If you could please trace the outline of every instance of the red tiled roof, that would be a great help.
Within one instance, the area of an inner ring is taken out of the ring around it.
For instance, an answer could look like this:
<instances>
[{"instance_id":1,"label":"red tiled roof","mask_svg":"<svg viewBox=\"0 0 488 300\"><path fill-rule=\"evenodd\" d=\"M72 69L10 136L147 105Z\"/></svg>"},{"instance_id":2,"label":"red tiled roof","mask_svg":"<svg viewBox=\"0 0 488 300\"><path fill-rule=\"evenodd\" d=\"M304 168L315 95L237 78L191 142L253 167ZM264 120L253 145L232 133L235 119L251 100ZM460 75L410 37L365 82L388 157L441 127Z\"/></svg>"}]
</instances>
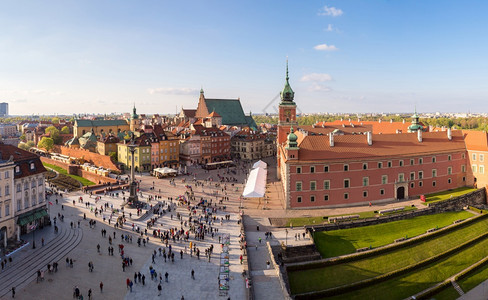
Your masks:
<instances>
[{"instance_id":1,"label":"red tiled roof","mask_svg":"<svg viewBox=\"0 0 488 300\"><path fill-rule=\"evenodd\" d=\"M367 135L348 135L334 136L334 146L330 147L328 136L304 136L301 132L297 132L299 147L299 161L333 160L342 159L346 160L351 159L363 159L383 157L419 155L423 154L438 153L449 151L460 151L466 149L463 136L461 131L454 130L452 133L452 140L448 140L446 132L439 132L423 133L422 142L417 141L417 133L387 134L372 134L373 143L370 147L367 143Z\"/></svg>"},{"instance_id":2,"label":"red tiled roof","mask_svg":"<svg viewBox=\"0 0 488 300\"><path fill-rule=\"evenodd\" d=\"M219 114L214 111L208 115L207 118L217 117L221 117Z\"/></svg>"},{"instance_id":3,"label":"red tiled roof","mask_svg":"<svg viewBox=\"0 0 488 300\"><path fill-rule=\"evenodd\" d=\"M462 132L465 138L466 147L468 150L483 151L488 151L488 137L487 132L483 131L467 130L462 130Z\"/></svg>"},{"instance_id":4,"label":"red tiled roof","mask_svg":"<svg viewBox=\"0 0 488 300\"><path fill-rule=\"evenodd\" d=\"M372 131L372 125L354 125L354 127L349 124L344 126L340 125L331 125L329 124L325 125L325 123L323 128L321 124L319 125L312 126L308 125L302 125L297 128L299 128L308 131L309 133L322 134L324 135L334 131L336 129L341 131L345 134L362 133L370 131Z\"/></svg>"},{"instance_id":5,"label":"red tiled roof","mask_svg":"<svg viewBox=\"0 0 488 300\"><path fill-rule=\"evenodd\" d=\"M41 173L46 172L46 170L43 165L38 155L21 149L11 145L4 144L0 144L0 159L6 161L12 158L16 165L20 167L20 172L14 172L16 179ZM30 165L32 163L34 163L34 169L31 170Z\"/></svg>"},{"instance_id":6,"label":"red tiled roof","mask_svg":"<svg viewBox=\"0 0 488 300\"><path fill-rule=\"evenodd\" d=\"M197 110L195 109L182 109L185 116L189 118L194 118Z\"/></svg>"},{"instance_id":7,"label":"red tiled roof","mask_svg":"<svg viewBox=\"0 0 488 300\"><path fill-rule=\"evenodd\" d=\"M320 126L323 124L326 126L333 126L338 125L342 126L343 123L346 127L352 125L350 124L354 124L354 126L363 125L361 126L372 125L373 134L380 134L397 133L397 129L398 130L403 133L408 133L408 128L411 124L411 122L407 122L403 123L404 122L374 121L361 121L357 122L357 121L336 120L332 122L321 122L315 125Z\"/></svg>"}]
</instances>

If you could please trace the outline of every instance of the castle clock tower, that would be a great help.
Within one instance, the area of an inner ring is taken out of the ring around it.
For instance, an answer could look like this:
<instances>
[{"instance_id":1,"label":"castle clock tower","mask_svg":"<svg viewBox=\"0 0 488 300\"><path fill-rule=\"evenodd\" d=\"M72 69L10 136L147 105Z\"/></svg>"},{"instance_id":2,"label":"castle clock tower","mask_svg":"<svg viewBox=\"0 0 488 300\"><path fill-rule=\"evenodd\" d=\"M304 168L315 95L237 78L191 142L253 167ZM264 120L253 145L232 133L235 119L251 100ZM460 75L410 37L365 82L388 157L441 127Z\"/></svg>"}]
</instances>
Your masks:
<instances>
[{"instance_id":1,"label":"castle clock tower","mask_svg":"<svg viewBox=\"0 0 488 300\"><path fill-rule=\"evenodd\" d=\"M291 87L289 83L288 68L288 60L286 66L286 80L285 85L281 93L281 100L279 104L279 116L278 129L277 144L280 145L287 141L287 137L290 132L290 127L294 125L296 129L298 124L296 120L296 104L294 101L294 92Z\"/></svg>"}]
</instances>

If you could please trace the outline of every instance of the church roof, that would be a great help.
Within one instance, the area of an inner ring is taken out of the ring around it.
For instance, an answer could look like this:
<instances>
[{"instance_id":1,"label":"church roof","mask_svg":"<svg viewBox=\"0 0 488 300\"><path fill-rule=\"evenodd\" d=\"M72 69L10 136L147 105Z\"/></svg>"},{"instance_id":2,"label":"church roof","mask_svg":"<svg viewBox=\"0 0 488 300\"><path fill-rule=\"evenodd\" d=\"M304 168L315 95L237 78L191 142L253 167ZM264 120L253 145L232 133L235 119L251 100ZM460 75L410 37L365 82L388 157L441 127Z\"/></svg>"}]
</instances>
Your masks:
<instances>
[{"instance_id":1,"label":"church roof","mask_svg":"<svg viewBox=\"0 0 488 300\"><path fill-rule=\"evenodd\" d=\"M75 126L80 127L91 127L110 126L115 126L128 125L128 123L124 120L94 120L76 119L75 122Z\"/></svg>"},{"instance_id":2,"label":"church roof","mask_svg":"<svg viewBox=\"0 0 488 300\"><path fill-rule=\"evenodd\" d=\"M247 121L239 99L205 99L205 103L207 107L208 111L213 111L222 116L222 124L227 125L242 125L247 124Z\"/></svg>"},{"instance_id":3,"label":"church roof","mask_svg":"<svg viewBox=\"0 0 488 300\"><path fill-rule=\"evenodd\" d=\"M189 118L195 118L195 115L197 110L195 109L182 109L184 116L188 117Z\"/></svg>"},{"instance_id":4,"label":"church roof","mask_svg":"<svg viewBox=\"0 0 488 300\"><path fill-rule=\"evenodd\" d=\"M214 111L211 112L213 113L211 113L206 117L209 118L221 117L219 114Z\"/></svg>"}]
</instances>

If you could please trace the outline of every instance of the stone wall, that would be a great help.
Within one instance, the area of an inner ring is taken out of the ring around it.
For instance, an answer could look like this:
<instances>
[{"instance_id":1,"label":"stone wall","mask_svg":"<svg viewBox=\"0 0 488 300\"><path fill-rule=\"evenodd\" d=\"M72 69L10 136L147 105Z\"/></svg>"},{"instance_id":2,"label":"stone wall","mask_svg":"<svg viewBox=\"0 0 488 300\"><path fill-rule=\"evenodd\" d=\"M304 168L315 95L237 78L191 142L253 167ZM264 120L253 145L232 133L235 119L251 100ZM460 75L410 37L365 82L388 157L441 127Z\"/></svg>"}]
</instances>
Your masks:
<instances>
[{"instance_id":1,"label":"stone wall","mask_svg":"<svg viewBox=\"0 0 488 300\"><path fill-rule=\"evenodd\" d=\"M108 177L107 177L87 171L83 170L80 166L66 163L50 159L50 158L40 156L42 162L54 165L62 168L66 170L68 174L80 176L89 180L95 183L116 183L118 180Z\"/></svg>"},{"instance_id":2,"label":"stone wall","mask_svg":"<svg viewBox=\"0 0 488 300\"><path fill-rule=\"evenodd\" d=\"M79 149L64 147L66 146L60 146L59 150L61 154L80 159L82 159L98 167L102 167L106 169L109 169L113 171L119 171L118 167L112 162L110 157L105 155L101 155L98 153L91 152L87 150L83 149Z\"/></svg>"},{"instance_id":3,"label":"stone wall","mask_svg":"<svg viewBox=\"0 0 488 300\"><path fill-rule=\"evenodd\" d=\"M51 164L57 166L66 170L67 172L69 169L69 164L62 162L58 161L42 156L40 156L41 162Z\"/></svg>"},{"instance_id":4,"label":"stone wall","mask_svg":"<svg viewBox=\"0 0 488 300\"><path fill-rule=\"evenodd\" d=\"M311 226L305 226L308 231L313 229L316 231L326 231L359 227L380 224L389 222L402 220L419 216L449 211L458 211L463 209L463 207L469 206L473 206L477 207L487 205L485 189L481 188L473 192L444 201L432 203L425 209L411 211L400 214L387 216L383 216L376 218L361 219L349 222L344 222Z\"/></svg>"}]
</instances>

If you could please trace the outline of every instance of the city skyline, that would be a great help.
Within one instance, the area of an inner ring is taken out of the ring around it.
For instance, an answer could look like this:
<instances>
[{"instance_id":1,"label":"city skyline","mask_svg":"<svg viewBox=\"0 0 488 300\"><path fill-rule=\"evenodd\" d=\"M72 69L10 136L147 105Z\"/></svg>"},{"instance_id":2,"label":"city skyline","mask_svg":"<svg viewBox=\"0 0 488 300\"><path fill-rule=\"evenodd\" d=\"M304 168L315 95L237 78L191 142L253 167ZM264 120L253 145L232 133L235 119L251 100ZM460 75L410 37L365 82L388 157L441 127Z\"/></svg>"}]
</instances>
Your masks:
<instances>
[{"instance_id":1,"label":"city skyline","mask_svg":"<svg viewBox=\"0 0 488 300\"><path fill-rule=\"evenodd\" d=\"M275 113L278 93L283 87L285 75L285 59L289 57L291 87L296 91L295 100L302 113L315 112L406 112L416 110L423 112L488 112L488 105L484 104L487 62L484 58L488 45L482 37L488 28L483 12L487 3L474 1L464 2L462 7L454 1L420 3L404 2L317 1L303 2L283 1L232 3L218 1L181 3L150 1L143 4L93 1L73 2L54 1L47 5L31 1L20 9L19 3L5 2L1 12L0 55L0 101L8 102L11 115L129 112L134 102L139 113L173 113L182 108L196 108L199 90L203 88L208 98L240 98L246 113Z\"/></svg>"}]
</instances>

